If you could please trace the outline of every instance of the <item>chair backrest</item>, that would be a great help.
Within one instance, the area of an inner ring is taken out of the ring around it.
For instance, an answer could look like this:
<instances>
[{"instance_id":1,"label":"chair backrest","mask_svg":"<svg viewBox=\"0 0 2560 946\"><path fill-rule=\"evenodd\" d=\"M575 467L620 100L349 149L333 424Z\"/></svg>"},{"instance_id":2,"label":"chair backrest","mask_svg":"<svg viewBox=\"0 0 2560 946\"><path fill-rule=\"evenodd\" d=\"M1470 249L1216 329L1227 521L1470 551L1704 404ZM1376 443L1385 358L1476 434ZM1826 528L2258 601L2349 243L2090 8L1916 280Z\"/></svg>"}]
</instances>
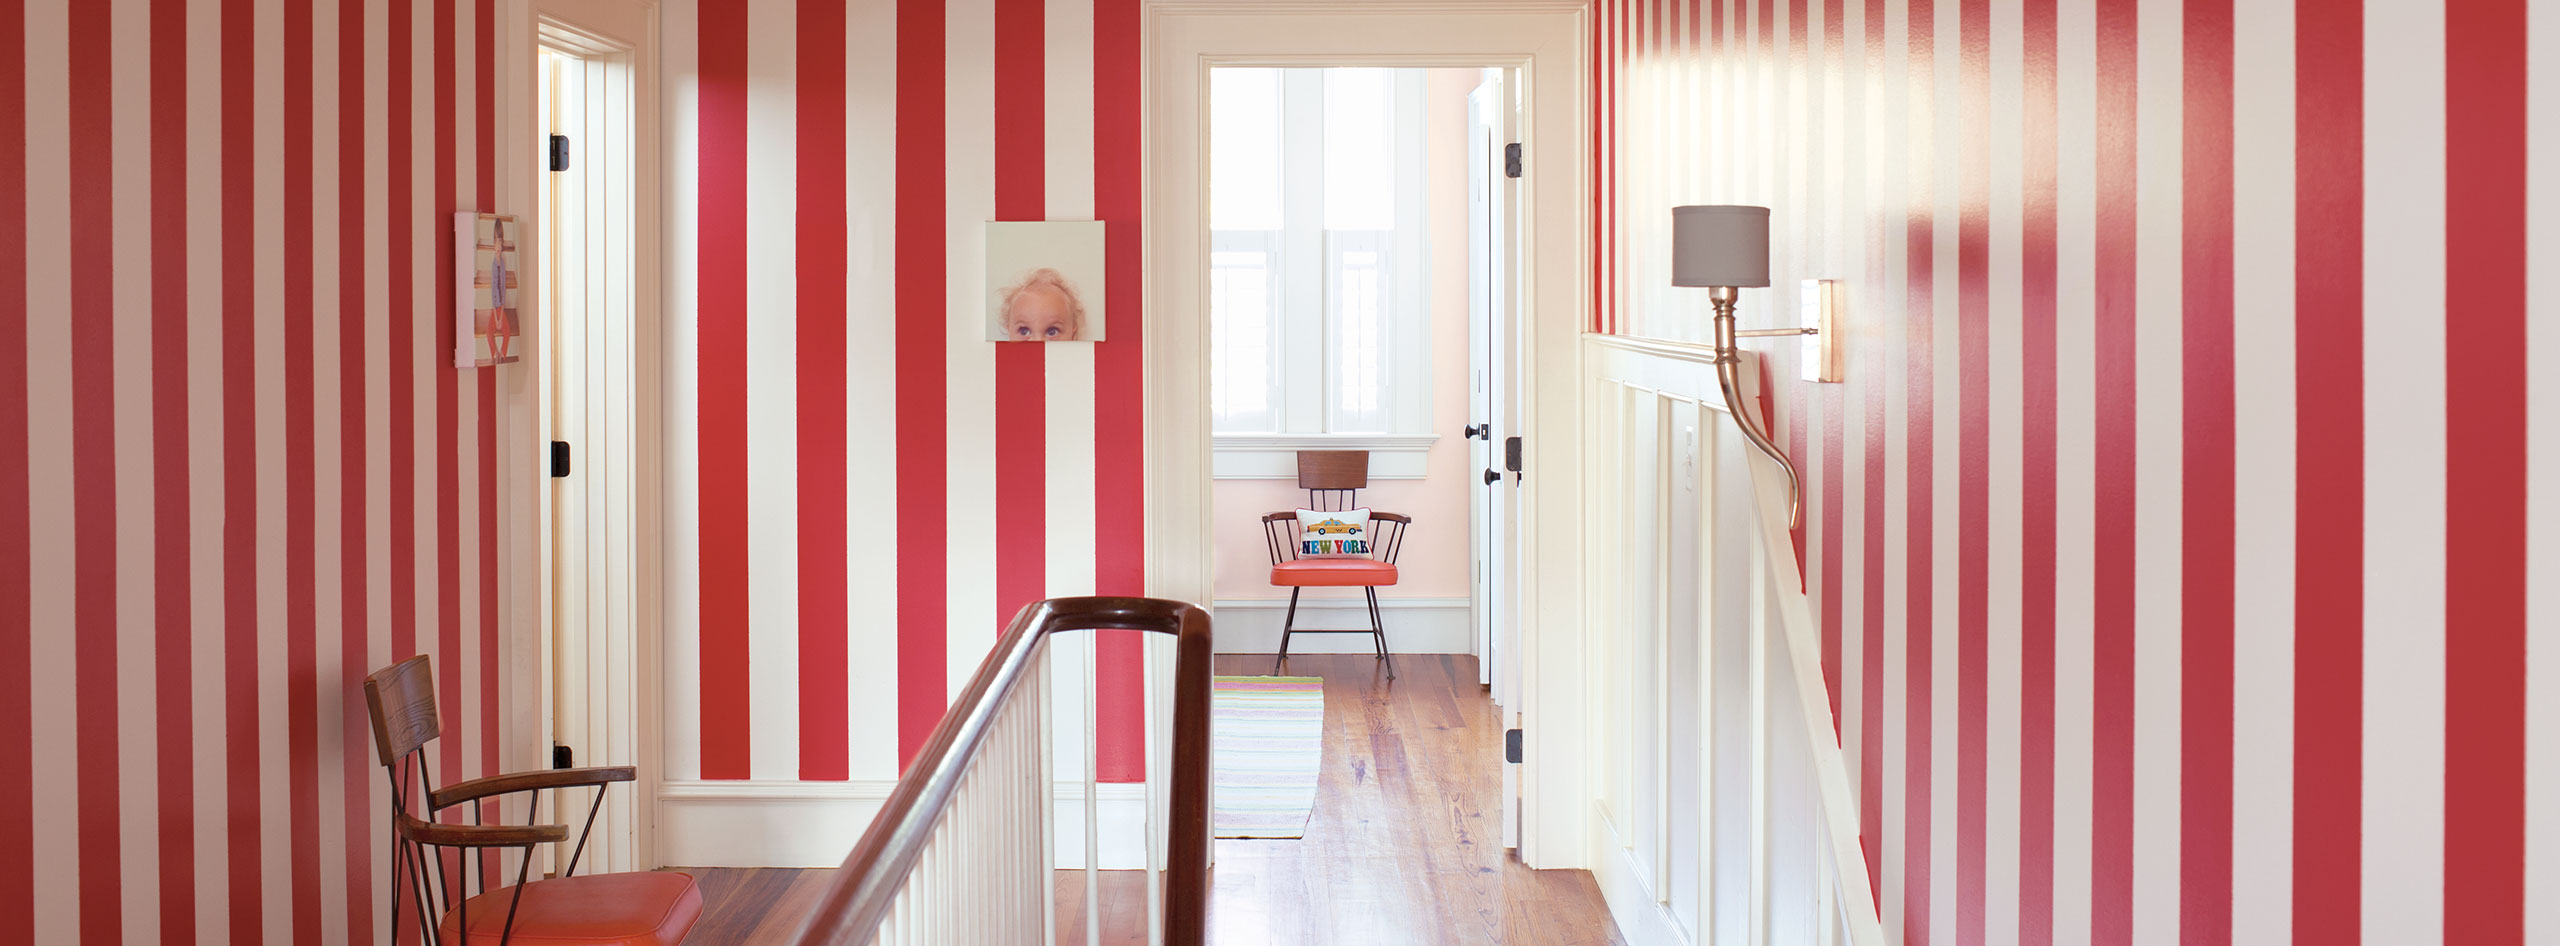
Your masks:
<instances>
[{"instance_id":1,"label":"chair backrest","mask_svg":"<svg viewBox=\"0 0 2560 946\"><path fill-rule=\"evenodd\" d=\"M440 735L432 673L427 655L416 655L369 675L363 683L381 764L387 767Z\"/></svg>"},{"instance_id":2,"label":"chair backrest","mask_svg":"<svg viewBox=\"0 0 2560 946\"><path fill-rule=\"evenodd\" d=\"M1298 486L1309 491L1310 508L1335 510L1353 508L1357 503L1357 491L1367 486L1369 466L1368 451L1330 451L1306 450L1297 452Z\"/></svg>"}]
</instances>

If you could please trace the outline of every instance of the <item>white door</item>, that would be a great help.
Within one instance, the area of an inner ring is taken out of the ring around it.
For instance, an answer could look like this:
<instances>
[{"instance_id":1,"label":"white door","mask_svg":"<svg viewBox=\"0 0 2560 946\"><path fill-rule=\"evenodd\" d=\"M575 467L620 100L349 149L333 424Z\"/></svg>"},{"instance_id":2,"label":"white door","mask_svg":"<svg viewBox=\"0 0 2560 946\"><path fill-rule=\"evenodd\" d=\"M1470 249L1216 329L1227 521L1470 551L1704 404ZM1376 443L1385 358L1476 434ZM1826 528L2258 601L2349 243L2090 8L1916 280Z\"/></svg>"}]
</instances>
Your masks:
<instances>
[{"instance_id":1,"label":"white door","mask_svg":"<svg viewBox=\"0 0 2560 946\"><path fill-rule=\"evenodd\" d=\"M647 752L643 729L647 653L643 640L645 569L652 560L641 523L648 446L641 437L649 419L653 296L641 279L650 229L643 198L643 112L651 21L645 4L597 0L543 0L535 40L537 162L533 299L540 391L539 423L552 478L544 500L545 603L544 674L546 729L551 747L565 748L575 766L635 765L645 781L611 785L576 866L580 872L651 868L642 852L654 752ZM544 794L548 823L584 825L593 794L583 789ZM554 169L552 136L566 138L567 166ZM572 845L554 849L548 870L560 871ZM556 20L555 6L579 20Z\"/></svg>"},{"instance_id":2,"label":"white door","mask_svg":"<svg viewBox=\"0 0 2560 946\"><path fill-rule=\"evenodd\" d=\"M1468 437L1474 498L1470 505L1475 646L1479 655L1479 682L1489 684L1508 730L1520 726L1518 648L1518 559L1516 545L1521 471L1515 468L1510 446L1517 434L1515 384L1517 332L1517 181L1507 175L1507 147L1515 123L1505 70L1487 70L1487 80L1469 94L1469 208L1470 404ZM1518 765L1505 758L1504 844L1516 847L1518 820Z\"/></svg>"}]
</instances>

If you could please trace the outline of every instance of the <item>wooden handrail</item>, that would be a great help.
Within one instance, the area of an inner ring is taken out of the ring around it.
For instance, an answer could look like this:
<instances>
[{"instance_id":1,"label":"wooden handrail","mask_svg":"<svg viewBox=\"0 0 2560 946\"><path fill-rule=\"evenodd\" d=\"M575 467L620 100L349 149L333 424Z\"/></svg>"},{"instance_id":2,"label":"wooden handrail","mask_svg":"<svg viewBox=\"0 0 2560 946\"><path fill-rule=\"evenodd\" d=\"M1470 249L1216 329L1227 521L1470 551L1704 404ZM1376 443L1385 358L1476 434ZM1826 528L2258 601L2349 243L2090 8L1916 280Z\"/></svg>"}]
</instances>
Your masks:
<instances>
[{"instance_id":1,"label":"wooden handrail","mask_svg":"<svg viewBox=\"0 0 2560 946\"><path fill-rule=\"evenodd\" d=\"M1081 597L1042 600L1023 607L918 753L816 907L798 942L809 945L868 943L892 907L1006 701L1037 669L1041 649L1051 635L1071 631L1122 629L1175 635L1177 643L1173 744L1166 768L1170 775L1170 815L1164 927L1168 946L1199 946L1205 942L1209 839L1211 656L1210 617L1191 603L1135 597Z\"/></svg>"}]
</instances>

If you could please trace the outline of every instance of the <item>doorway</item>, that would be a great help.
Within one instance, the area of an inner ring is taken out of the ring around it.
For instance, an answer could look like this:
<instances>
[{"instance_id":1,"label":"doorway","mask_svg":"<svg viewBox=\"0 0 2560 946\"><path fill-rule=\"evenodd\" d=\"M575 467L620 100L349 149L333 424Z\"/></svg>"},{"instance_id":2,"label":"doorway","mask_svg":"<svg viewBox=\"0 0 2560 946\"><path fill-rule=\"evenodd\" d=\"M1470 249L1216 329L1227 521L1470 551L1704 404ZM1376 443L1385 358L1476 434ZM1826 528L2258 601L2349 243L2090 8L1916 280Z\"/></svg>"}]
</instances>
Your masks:
<instances>
[{"instance_id":1,"label":"doorway","mask_svg":"<svg viewBox=\"0 0 2560 946\"><path fill-rule=\"evenodd\" d=\"M580 870L619 871L651 867L647 846L654 781L655 606L656 538L656 309L655 252L653 122L654 15L645 5L604 0L544 0L535 5L531 115L537 167L531 244L539 451L549 476L541 510L543 563L540 707L550 766L635 765L642 780L610 785L584 851L550 850L545 870L559 871L573 855ZM582 818L586 811L545 809L536 818ZM585 796L539 802L585 807Z\"/></svg>"},{"instance_id":2,"label":"doorway","mask_svg":"<svg viewBox=\"0 0 2560 946\"><path fill-rule=\"evenodd\" d=\"M1294 676L1311 655L1371 654L1372 663L1326 658L1325 692L1357 687L1371 699L1398 699L1395 665L1452 655L1496 727L1473 765L1504 790L1485 820L1500 820L1505 848L1518 845L1518 777L1501 733L1519 725L1516 540L1524 466L1516 405L1521 253L1515 150L1521 69L1516 66L1238 66L1208 69L1207 323L1214 591L1221 653L1266 655L1263 672ZM1297 556L1319 545L1337 554L1341 529L1376 540L1367 557L1392 566L1374 589L1299 584ZM1363 487L1353 495L1307 488L1335 478L1346 461Z\"/></svg>"}]
</instances>

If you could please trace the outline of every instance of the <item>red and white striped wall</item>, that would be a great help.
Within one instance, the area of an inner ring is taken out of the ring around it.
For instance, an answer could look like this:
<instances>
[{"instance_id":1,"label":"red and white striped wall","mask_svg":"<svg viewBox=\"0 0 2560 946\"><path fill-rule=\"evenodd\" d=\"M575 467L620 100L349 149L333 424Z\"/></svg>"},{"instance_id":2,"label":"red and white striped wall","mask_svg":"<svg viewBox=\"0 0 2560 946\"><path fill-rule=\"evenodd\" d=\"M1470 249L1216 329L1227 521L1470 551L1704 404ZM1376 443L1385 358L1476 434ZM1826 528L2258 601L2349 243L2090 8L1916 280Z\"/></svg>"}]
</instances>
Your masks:
<instances>
[{"instance_id":1,"label":"red and white striped wall","mask_svg":"<svg viewBox=\"0 0 2560 946\"><path fill-rule=\"evenodd\" d=\"M1609 0L1598 7L1598 331L1697 339L1707 334L1704 295L1667 286L1668 207L1689 202L1772 206L1774 290L1745 290L1741 313L1755 327L1794 323L1796 280L1834 277L1846 286L1847 383L1779 389L1779 426L1809 478L1804 554L1884 917L1898 942L1953 944L2513 944L2560 941L2560 875L2560 486L2560 386L2535 369L2560 354L2560 315L2541 281L2560 267L2560 11L2521 0Z\"/></svg>"},{"instance_id":2,"label":"red and white striped wall","mask_svg":"<svg viewBox=\"0 0 2560 946\"><path fill-rule=\"evenodd\" d=\"M1042 596L1143 593L1140 415L1140 0L935 0L846 4L836 0L677 1L667 5L670 128L666 679L666 778L687 783L751 782L737 797L808 797L807 790L768 784L893 780L1017 608ZM1105 220L1109 243L1108 342L998 345L984 340L983 225L990 220ZM1135 635L1111 633L1100 644L1099 776L1107 782L1143 780L1141 660ZM695 798L724 791L696 784L682 790ZM1082 774L1063 752L1061 778Z\"/></svg>"},{"instance_id":3,"label":"red and white striped wall","mask_svg":"<svg viewBox=\"0 0 2560 946\"><path fill-rule=\"evenodd\" d=\"M483 774L497 765L499 489L495 374L445 368L449 212L492 206L495 183L494 0L10 0L0 5L0 128L15 139L0 155L24 189L0 200L5 284L24 288L0 302L0 943L320 943L387 940L387 786L369 742L358 681L371 670L418 652L434 657L445 733L433 762L441 781Z\"/></svg>"}]
</instances>

